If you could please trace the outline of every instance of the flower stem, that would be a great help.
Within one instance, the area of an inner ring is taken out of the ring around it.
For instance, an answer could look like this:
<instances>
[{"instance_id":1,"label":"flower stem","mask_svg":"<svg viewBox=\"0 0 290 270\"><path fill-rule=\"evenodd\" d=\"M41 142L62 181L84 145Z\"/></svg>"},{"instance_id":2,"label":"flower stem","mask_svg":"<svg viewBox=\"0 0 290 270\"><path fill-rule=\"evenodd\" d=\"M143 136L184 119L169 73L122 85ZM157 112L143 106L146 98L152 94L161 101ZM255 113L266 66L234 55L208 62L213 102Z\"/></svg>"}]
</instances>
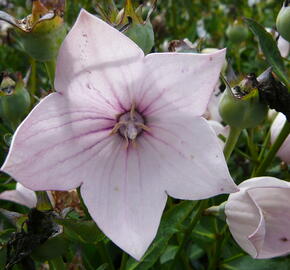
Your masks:
<instances>
[{"instance_id":1,"label":"flower stem","mask_svg":"<svg viewBox=\"0 0 290 270\"><path fill-rule=\"evenodd\" d=\"M127 253L123 252L122 257L121 263L120 270L125 270L126 269L126 265L127 263L128 257Z\"/></svg>"},{"instance_id":2,"label":"flower stem","mask_svg":"<svg viewBox=\"0 0 290 270\"><path fill-rule=\"evenodd\" d=\"M54 89L54 80L55 76L56 62L55 60L50 60L52 61L46 61L45 64L46 69L49 79L52 89L53 91Z\"/></svg>"},{"instance_id":3,"label":"flower stem","mask_svg":"<svg viewBox=\"0 0 290 270\"><path fill-rule=\"evenodd\" d=\"M230 126L230 132L228 137L226 141L226 143L224 149L224 154L226 161L230 158L232 151L233 151L242 130L242 129L235 127Z\"/></svg>"},{"instance_id":4,"label":"flower stem","mask_svg":"<svg viewBox=\"0 0 290 270\"><path fill-rule=\"evenodd\" d=\"M171 265L170 270L171 270L175 269L175 265L176 265L178 260L181 256L183 249L185 248L189 241L193 230L199 221L204 209L205 209L208 203L208 200L203 200L199 202L198 203L198 208L190 224L185 231L181 242L178 248L177 252L173 261Z\"/></svg>"},{"instance_id":5,"label":"flower stem","mask_svg":"<svg viewBox=\"0 0 290 270\"><path fill-rule=\"evenodd\" d=\"M46 191L37 191L35 192L36 194L37 200L37 204L36 206L37 210L42 211L49 211L53 209L51 202Z\"/></svg>"},{"instance_id":6,"label":"flower stem","mask_svg":"<svg viewBox=\"0 0 290 270\"><path fill-rule=\"evenodd\" d=\"M30 84L30 94L32 99L34 99L35 94L37 85L36 78L36 62L35 60L31 58L30 60L31 66Z\"/></svg>"},{"instance_id":7,"label":"flower stem","mask_svg":"<svg viewBox=\"0 0 290 270\"><path fill-rule=\"evenodd\" d=\"M253 176L255 177L263 175L274 158L277 152L285 140L288 136L290 132L290 122L286 121L279 135L276 139L274 143L271 147L269 151L256 171Z\"/></svg>"},{"instance_id":8,"label":"flower stem","mask_svg":"<svg viewBox=\"0 0 290 270\"><path fill-rule=\"evenodd\" d=\"M92 219L85 204L81 195L80 188L80 187L77 188L78 198L79 196L81 206L83 211L84 211L85 217L87 220L91 220Z\"/></svg>"}]
</instances>

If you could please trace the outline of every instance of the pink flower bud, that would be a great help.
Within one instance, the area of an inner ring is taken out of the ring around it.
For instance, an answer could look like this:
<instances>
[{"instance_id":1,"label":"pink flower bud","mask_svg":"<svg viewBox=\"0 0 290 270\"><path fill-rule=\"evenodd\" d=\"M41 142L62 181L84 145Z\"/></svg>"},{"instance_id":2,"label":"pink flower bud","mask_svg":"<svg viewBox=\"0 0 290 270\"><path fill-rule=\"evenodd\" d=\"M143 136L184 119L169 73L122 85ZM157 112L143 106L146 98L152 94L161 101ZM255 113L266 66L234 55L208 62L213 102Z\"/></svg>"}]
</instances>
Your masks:
<instances>
[{"instance_id":1,"label":"pink flower bud","mask_svg":"<svg viewBox=\"0 0 290 270\"><path fill-rule=\"evenodd\" d=\"M256 177L248 180L239 185L240 191L230 195L225 207L225 211L229 228L233 237L240 246L243 249L254 258L272 258L290 253L290 190L290 183L271 177Z\"/></svg>"}]
</instances>

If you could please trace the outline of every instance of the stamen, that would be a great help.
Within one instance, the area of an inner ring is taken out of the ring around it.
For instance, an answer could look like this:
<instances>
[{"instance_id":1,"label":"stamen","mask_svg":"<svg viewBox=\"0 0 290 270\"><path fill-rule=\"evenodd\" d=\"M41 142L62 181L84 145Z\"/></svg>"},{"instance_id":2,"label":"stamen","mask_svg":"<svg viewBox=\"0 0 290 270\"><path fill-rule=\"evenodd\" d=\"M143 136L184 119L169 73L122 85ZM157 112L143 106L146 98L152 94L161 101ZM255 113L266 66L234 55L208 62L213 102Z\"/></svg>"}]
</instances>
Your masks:
<instances>
[{"instance_id":1,"label":"stamen","mask_svg":"<svg viewBox=\"0 0 290 270\"><path fill-rule=\"evenodd\" d=\"M139 135L144 131L149 131L149 129L145 124L145 120L141 114L135 109L135 105L133 102L131 109L127 112L118 117L118 121L115 125L110 134L112 135L117 133L118 131L121 136L125 138L126 142L126 148L128 147L130 143L134 146L136 146L136 140Z\"/></svg>"}]
</instances>

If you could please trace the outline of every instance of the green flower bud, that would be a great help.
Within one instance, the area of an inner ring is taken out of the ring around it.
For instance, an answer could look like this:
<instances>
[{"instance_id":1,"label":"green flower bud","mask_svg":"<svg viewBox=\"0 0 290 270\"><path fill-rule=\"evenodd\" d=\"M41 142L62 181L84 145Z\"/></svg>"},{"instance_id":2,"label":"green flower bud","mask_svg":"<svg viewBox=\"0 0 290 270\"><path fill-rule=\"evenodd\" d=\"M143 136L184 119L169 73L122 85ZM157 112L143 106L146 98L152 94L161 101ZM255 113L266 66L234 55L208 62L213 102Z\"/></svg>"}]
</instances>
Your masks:
<instances>
[{"instance_id":1,"label":"green flower bud","mask_svg":"<svg viewBox=\"0 0 290 270\"><path fill-rule=\"evenodd\" d=\"M138 24L134 23L128 27L128 29L124 32L126 36L127 36L132 40L140 47L141 47L145 54L148 54L151 50L154 45L154 34L153 30L152 25L149 20L144 24Z\"/></svg>"},{"instance_id":2,"label":"green flower bud","mask_svg":"<svg viewBox=\"0 0 290 270\"><path fill-rule=\"evenodd\" d=\"M33 1L32 13L22 20L18 20L4 12L0 11L0 20L4 20L12 25L16 28L16 33L23 48L26 53L36 60L46 62L55 59L58 53L58 50L66 34L65 26L63 20L62 10L59 6L59 0L54 4L56 8L54 9L47 9L51 8L51 4L43 3L39 0Z\"/></svg>"},{"instance_id":3,"label":"green flower bud","mask_svg":"<svg viewBox=\"0 0 290 270\"><path fill-rule=\"evenodd\" d=\"M285 6L287 7L282 7L282 8L279 13L276 20L276 25L277 29L281 36L289 42L290 42L290 6Z\"/></svg>"},{"instance_id":4,"label":"green flower bud","mask_svg":"<svg viewBox=\"0 0 290 270\"><path fill-rule=\"evenodd\" d=\"M226 35L231 42L236 43L240 43L244 41L248 38L249 33L248 28L244 26L244 25L237 21L235 21L234 24L228 26L228 27L226 30Z\"/></svg>"},{"instance_id":5,"label":"green flower bud","mask_svg":"<svg viewBox=\"0 0 290 270\"><path fill-rule=\"evenodd\" d=\"M260 102L259 93L257 87L252 82L252 78L248 77L239 84L239 85L232 88L227 87L223 94L220 101L219 108L219 112L223 120L230 126L243 129L255 127L263 121L267 115L268 108L267 105Z\"/></svg>"},{"instance_id":6,"label":"green flower bud","mask_svg":"<svg viewBox=\"0 0 290 270\"><path fill-rule=\"evenodd\" d=\"M115 5L112 0L107 1L101 0L97 5L97 9L103 19L107 21L115 26L138 45L144 52L146 54L150 52L154 45L154 34L152 25L149 19L152 12L156 6L156 0L153 3L151 7L147 7L147 17L144 21L142 17L143 13L142 5L138 7L134 4L132 0L124 0L124 7L119 11L117 10Z\"/></svg>"},{"instance_id":7,"label":"green flower bud","mask_svg":"<svg viewBox=\"0 0 290 270\"><path fill-rule=\"evenodd\" d=\"M1 83L0 90L0 117L5 124L13 130L15 130L20 123L29 111L30 105L30 96L25 86L24 82L22 78L18 78L17 83L8 76L4 76L4 77Z\"/></svg>"}]
</instances>

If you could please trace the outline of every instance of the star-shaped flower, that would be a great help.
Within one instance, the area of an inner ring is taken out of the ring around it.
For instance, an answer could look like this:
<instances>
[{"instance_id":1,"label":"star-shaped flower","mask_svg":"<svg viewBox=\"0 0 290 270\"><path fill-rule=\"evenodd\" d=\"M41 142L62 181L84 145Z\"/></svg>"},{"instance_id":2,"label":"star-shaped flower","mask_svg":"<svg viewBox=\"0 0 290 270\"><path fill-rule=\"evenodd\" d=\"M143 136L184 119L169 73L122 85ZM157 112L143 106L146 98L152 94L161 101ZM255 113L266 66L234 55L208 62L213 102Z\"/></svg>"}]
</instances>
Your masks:
<instances>
[{"instance_id":1,"label":"star-shaped flower","mask_svg":"<svg viewBox=\"0 0 290 270\"><path fill-rule=\"evenodd\" d=\"M68 190L81 186L81 194L92 217L107 236L121 248L137 259L141 258L155 236L168 195L175 198L197 200L223 193L235 192L237 189L229 174L217 137L202 117L224 62L225 50L210 54L166 53L149 54L145 56L140 48L128 38L96 17L82 10L74 26L63 43L58 56L55 85L57 92L50 95L40 102L16 131L8 157L2 169L28 188L35 190Z\"/></svg>"}]
</instances>

